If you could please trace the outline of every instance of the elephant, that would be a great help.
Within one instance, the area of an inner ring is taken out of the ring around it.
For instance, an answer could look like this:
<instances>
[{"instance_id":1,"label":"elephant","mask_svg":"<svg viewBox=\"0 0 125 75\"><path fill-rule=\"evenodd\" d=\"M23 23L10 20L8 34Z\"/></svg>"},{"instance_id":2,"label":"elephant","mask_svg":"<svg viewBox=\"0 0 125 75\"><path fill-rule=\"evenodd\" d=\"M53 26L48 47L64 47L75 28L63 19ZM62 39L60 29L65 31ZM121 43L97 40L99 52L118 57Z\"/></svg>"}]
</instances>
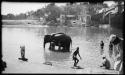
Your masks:
<instances>
[{"instance_id":1,"label":"elephant","mask_svg":"<svg viewBox=\"0 0 125 75\"><path fill-rule=\"evenodd\" d=\"M58 51L66 52L70 52L70 46L72 45L72 41L71 37L63 33L54 33L50 35L45 35L44 38L44 45L43 43L44 47L44 51L45 49L45 45L46 43L50 43L50 45L49 49L51 50L55 50L55 46L58 46ZM63 49L61 49L62 46Z\"/></svg>"},{"instance_id":2,"label":"elephant","mask_svg":"<svg viewBox=\"0 0 125 75\"><path fill-rule=\"evenodd\" d=\"M112 35L111 34L109 39L109 45L112 44L112 48L113 50L112 51L114 51L115 54L115 64L114 64L114 68L115 70L119 71L119 74L122 74L123 73L123 41L125 40L123 38L121 38L116 35L113 34ZM109 46L109 47L111 47ZM113 53L113 52L112 52ZM110 54L111 54L111 53Z\"/></svg>"}]
</instances>

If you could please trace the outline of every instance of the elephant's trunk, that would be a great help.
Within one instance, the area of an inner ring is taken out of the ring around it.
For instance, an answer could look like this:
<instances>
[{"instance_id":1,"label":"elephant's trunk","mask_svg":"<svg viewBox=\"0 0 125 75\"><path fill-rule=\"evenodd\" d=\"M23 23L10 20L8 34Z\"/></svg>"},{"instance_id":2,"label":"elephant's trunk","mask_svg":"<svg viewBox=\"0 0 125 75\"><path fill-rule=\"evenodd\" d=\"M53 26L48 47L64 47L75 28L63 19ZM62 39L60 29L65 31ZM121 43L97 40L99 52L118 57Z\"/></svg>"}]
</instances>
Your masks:
<instances>
[{"instance_id":1,"label":"elephant's trunk","mask_svg":"<svg viewBox=\"0 0 125 75\"><path fill-rule=\"evenodd\" d=\"M45 51L45 46L46 42L44 41L43 46Z\"/></svg>"},{"instance_id":2,"label":"elephant's trunk","mask_svg":"<svg viewBox=\"0 0 125 75\"><path fill-rule=\"evenodd\" d=\"M51 35L45 35L44 40L44 42L43 45L45 51L45 44L51 41Z\"/></svg>"},{"instance_id":3,"label":"elephant's trunk","mask_svg":"<svg viewBox=\"0 0 125 75\"><path fill-rule=\"evenodd\" d=\"M47 35L45 35L43 45L45 51L45 49L46 39Z\"/></svg>"}]
</instances>

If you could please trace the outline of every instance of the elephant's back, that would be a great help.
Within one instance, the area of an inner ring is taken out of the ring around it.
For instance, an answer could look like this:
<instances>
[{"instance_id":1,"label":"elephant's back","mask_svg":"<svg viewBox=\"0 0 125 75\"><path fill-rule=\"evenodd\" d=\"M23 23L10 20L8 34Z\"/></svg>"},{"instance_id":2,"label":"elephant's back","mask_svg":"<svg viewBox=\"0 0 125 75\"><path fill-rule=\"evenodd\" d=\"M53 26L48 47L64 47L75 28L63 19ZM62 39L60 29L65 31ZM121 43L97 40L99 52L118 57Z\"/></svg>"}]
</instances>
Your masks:
<instances>
[{"instance_id":1,"label":"elephant's back","mask_svg":"<svg viewBox=\"0 0 125 75\"><path fill-rule=\"evenodd\" d=\"M55 37L56 41L67 42L65 41L70 42L71 41L71 37L68 35L60 33L61 34L54 34L54 39Z\"/></svg>"},{"instance_id":2,"label":"elephant's back","mask_svg":"<svg viewBox=\"0 0 125 75\"><path fill-rule=\"evenodd\" d=\"M67 35L66 35L60 39L62 39L62 41L67 42L71 42L71 37Z\"/></svg>"}]
</instances>

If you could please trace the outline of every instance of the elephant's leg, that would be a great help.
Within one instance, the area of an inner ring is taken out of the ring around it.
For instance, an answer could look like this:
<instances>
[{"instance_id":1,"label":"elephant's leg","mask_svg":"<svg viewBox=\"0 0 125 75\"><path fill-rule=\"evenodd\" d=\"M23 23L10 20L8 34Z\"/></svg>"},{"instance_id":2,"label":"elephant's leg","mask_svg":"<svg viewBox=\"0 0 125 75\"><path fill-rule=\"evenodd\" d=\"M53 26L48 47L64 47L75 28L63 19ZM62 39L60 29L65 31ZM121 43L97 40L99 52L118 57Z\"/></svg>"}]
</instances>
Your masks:
<instances>
[{"instance_id":1,"label":"elephant's leg","mask_svg":"<svg viewBox=\"0 0 125 75\"><path fill-rule=\"evenodd\" d=\"M49 48L51 51L52 46L50 41L50 45Z\"/></svg>"},{"instance_id":2,"label":"elephant's leg","mask_svg":"<svg viewBox=\"0 0 125 75\"><path fill-rule=\"evenodd\" d=\"M51 49L54 50L55 50L55 43L53 41L51 44Z\"/></svg>"},{"instance_id":3,"label":"elephant's leg","mask_svg":"<svg viewBox=\"0 0 125 75\"><path fill-rule=\"evenodd\" d=\"M63 51L66 52L66 46L63 46Z\"/></svg>"},{"instance_id":4,"label":"elephant's leg","mask_svg":"<svg viewBox=\"0 0 125 75\"><path fill-rule=\"evenodd\" d=\"M51 50L55 50L55 43L53 42L51 42L49 48Z\"/></svg>"},{"instance_id":5,"label":"elephant's leg","mask_svg":"<svg viewBox=\"0 0 125 75\"><path fill-rule=\"evenodd\" d=\"M69 52L70 52L70 44L67 44L66 47L66 51Z\"/></svg>"},{"instance_id":6,"label":"elephant's leg","mask_svg":"<svg viewBox=\"0 0 125 75\"><path fill-rule=\"evenodd\" d=\"M61 50L64 51L65 48L64 47L63 45Z\"/></svg>"},{"instance_id":7,"label":"elephant's leg","mask_svg":"<svg viewBox=\"0 0 125 75\"><path fill-rule=\"evenodd\" d=\"M67 46L65 49L65 52L69 52L69 50Z\"/></svg>"},{"instance_id":8,"label":"elephant's leg","mask_svg":"<svg viewBox=\"0 0 125 75\"><path fill-rule=\"evenodd\" d=\"M61 47L61 50L65 49L63 48L65 47Z\"/></svg>"},{"instance_id":9,"label":"elephant's leg","mask_svg":"<svg viewBox=\"0 0 125 75\"><path fill-rule=\"evenodd\" d=\"M61 50L61 43L59 41L58 46L58 50Z\"/></svg>"},{"instance_id":10,"label":"elephant's leg","mask_svg":"<svg viewBox=\"0 0 125 75\"><path fill-rule=\"evenodd\" d=\"M68 45L67 50L69 53L70 51L70 49Z\"/></svg>"},{"instance_id":11,"label":"elephant's leg","mask_svg":"<svg viewBox=\"0 0 125 75\"><path fill-rule=\"evenodd\" d=\"M59 44L58 50L61 50L61 46Z\"/></svg>"}]
</instances>

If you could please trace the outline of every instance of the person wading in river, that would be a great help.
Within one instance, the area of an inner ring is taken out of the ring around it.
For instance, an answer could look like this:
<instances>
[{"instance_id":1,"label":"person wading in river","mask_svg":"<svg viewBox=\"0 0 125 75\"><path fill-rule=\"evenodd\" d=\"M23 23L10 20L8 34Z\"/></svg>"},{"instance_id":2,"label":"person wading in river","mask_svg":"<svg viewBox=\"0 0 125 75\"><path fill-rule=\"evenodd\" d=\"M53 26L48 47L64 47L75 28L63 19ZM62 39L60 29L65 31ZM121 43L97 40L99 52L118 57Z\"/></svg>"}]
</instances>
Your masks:
<instances>
[{"instance_id":1,"label":"person wading in river","mask_svg":"<svg viewBox=\"0 0 125 75\"><path fill-rule=\"evenodd\" d=\"M109 48L109 56L112 57L113 51L113 45L110 41Z\"/></svg>"},{"instance_id":2,"label":"person wading in river","mask_svg":"<svg viewBox=\"0 0 125 75\"><path fill-rule=\"evenodd\" d=\"M101 50L101 56L104 52L104 42L102 40L100 44Z\"/></svg>"},{"instance_id":3,"label":"person wading in river","mask_svg":"<svg viewBox=\"0 0 125 75\"><path fill-rule=\"evenodd\" d=\"M21 50L21 58L24 59L25 57L25 46L20 46Z\"/></svg>"},{"instance_id":4,"label":"person wading in river","mask_svg":"<svg viewBox=\"0 0 125 75\"><path fill-rule=\"evenodd\" d=\"M79 53L79 48L78 46L76 50L73 54L74 66L75 67L77 67L77 65L79 61L79 59L77 57L78 54L81 60L82 59Z\"/></svg>"},{"instance_id":5,"label":"person wading in river","mask_svg":"<svg viewBox=\"0 0 125 75\"><path fill-rule=\"evenodd\" d=\"M25 58L25 46L23 45L24 46L20 46L21 50L21 58L17 58L20 60L27 61L29 59Z\"/></svg>"}]
</instances>

